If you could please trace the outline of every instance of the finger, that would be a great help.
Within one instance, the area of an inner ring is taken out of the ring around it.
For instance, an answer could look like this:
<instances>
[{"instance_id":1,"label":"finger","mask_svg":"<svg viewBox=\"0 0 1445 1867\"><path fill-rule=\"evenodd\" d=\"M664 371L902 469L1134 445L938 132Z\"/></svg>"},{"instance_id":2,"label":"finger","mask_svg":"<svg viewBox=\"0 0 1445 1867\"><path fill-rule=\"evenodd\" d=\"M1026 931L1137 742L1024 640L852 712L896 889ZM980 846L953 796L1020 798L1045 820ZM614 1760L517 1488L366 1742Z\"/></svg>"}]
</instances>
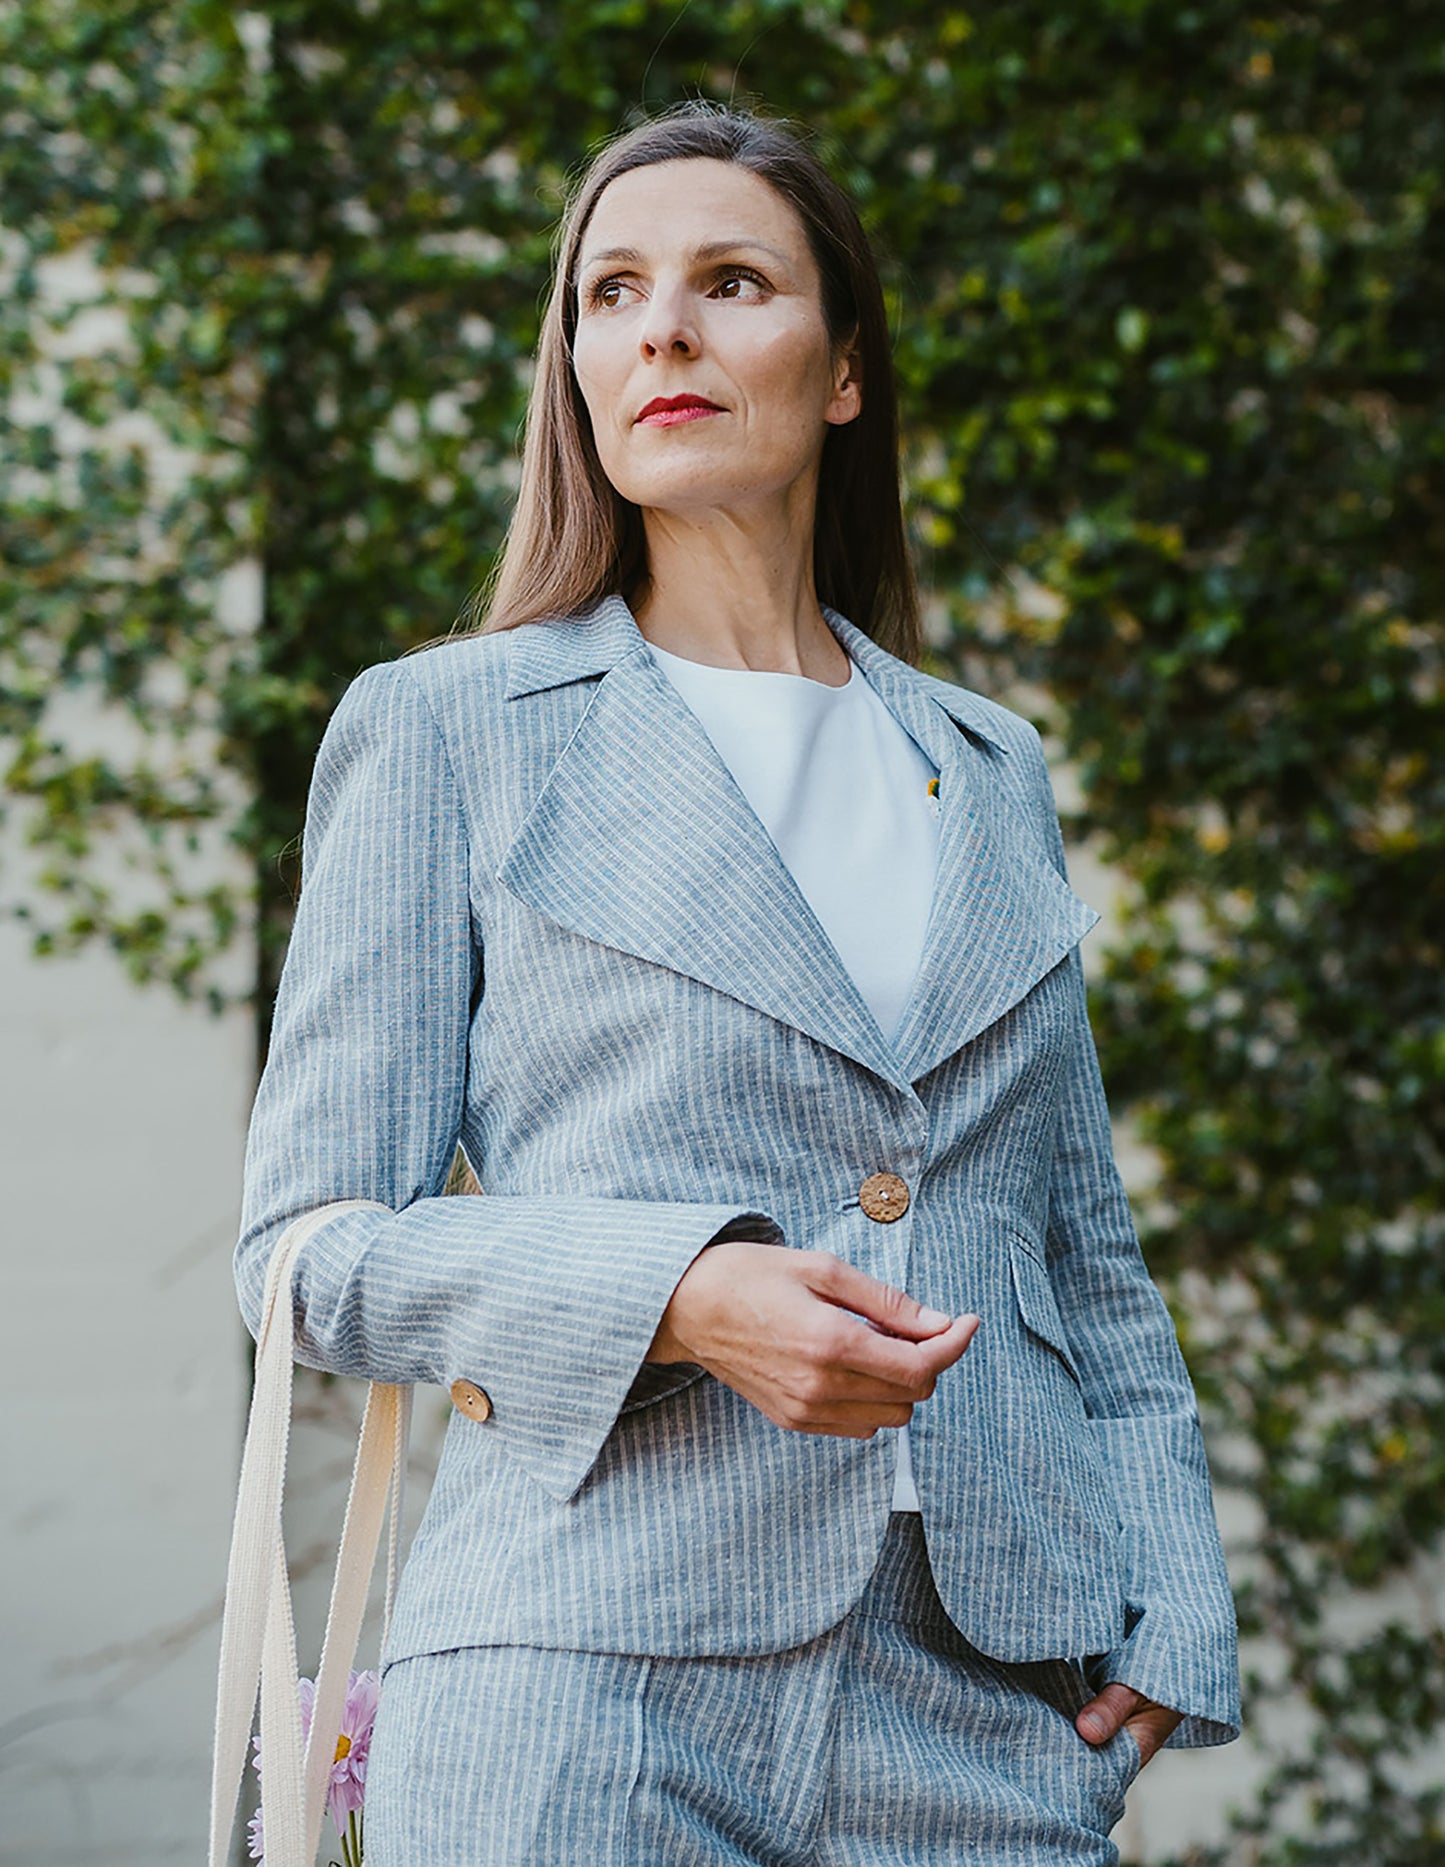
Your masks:
<instances>
[{"instance_id":1,"label":"finger","mask_svg":"<svg viewBox=\"0 0 1445 1867\"><path fill-rule=\"evenodd\" d=\"M854 1373L918 1393L961 1357L979 1327L979 1318L971 1313L955 1319L944 1332L917 1343L886 1335L860 1323L841 1339L835 1352L838 1366Z\"/></svg>"},{"instance_id":2,"label":"finger","mask_svg":"<svg viewBox=\"0 0 1445 1867\"><path fill-rule=\"evenodd\" d=\"M776 1423L796 1432L870 1440L880 1429L908 1425L912 1407L890 1407L872 1403L860 1403L855 1407L840 1406L812 1407L805 1412L771 1414Z\"/></svg>"},{"instance_id":3,"label":"finger","mask_svg":"<svg viewBox=\"0 0 1445 1867\"><path fill-rule=\"evenodd\" d=\"M962 1356L980 1325L977 1315L968 1314L957 1318L939 1335L916 1343L887 1337L870 1330L859 1330L857 1334L865 1339L860 1346L856 1341L846 1363L856 1371L893 1381L900 1373L913 1369L913 1379L931 1383Z\"/></svg>"},{"instance_id":4,"label":"finger","mask_svg":"<svg viewBox=\"0 0 1445 1867\"><path fill-rule=\"evenodd\" d=\"M1086 1740L1097 1745L1110 1741L1122 1726L1142 1711L1153 1706L1153 1702L1120 1682L1111 1682L1094 1698L1081 1708L1075 1719L1075 1727Z\"/></svg>"},{"instance_id":5,"label":"finger","mask_svg":"<svg viewBox=\"0 0 1445 1867\"><path fill-rule=\"evenodd\" d=\"M839 1397L922 1400L931 1394L938 1374L958 1359L980 1324L976 1315L956 1318L941 1335L916 1343L883 1334L872 1325L849 1316L829 1333L816 1353L819 1363L835 1372Z\"/></svg>"},{"instance_id":6,"label":"finger","mask_svg":"<svg viewBox=\"0 0 1445 1867\"><path fill-rule=\"evenodd\" d=\"M912 1404L893 1404L870 1401L850 1402L844 1401L809 1408L806 1430L829 1429L847 1433L852 1436L870 1436L879 1429L907 1426L910 1422L913 1410Z\"/></svg>"},{"instance_id":7,"label":"finger","mask_svg":"<svg viewBox=\"0 0 1445 1867\"><path fill-rule=\"evenodd\" d=\"M1073 1723L1078 1734L1090 1744L1106 1744L1128 1725L1129 1733L1139 1748L1140 1762L1147 1762L1185 1717L1169 1705L1162 1705L1116 1680L1080 1710Z\"/></svg>"},{"instance_id":8,"label":"finger","mask_svg":"<svg viewBox=\"0 0 1445 1867\"><path fill-rule=\"evenodd\" d=\"M1168 1706L1148 1703L1148 1709L1124 1721L1124 1726L1139 1748L1139 1756L1143 1762L1148 1762L1176 1728L1184 1722L1184 1712L1175 1712Z\"/></svg>"},{"instance_id":9,"label":"finger","mask_svg":"<svg viewBox=\"0 0 1445 1867\"><path fill-rule=\"evenodd\" d=\"M880 1405L916 1405L930 1398L934 1388L933 1378L925 1373L911 1383L901 1383L860 1374L845 1367L822 1371L812 1385L812 1398L821 1406L849 1403Z\"/></svg>"},{"instance_id":10,"label":"finger","mask_svg":"<svg viewBox=\"0 0 1445 1867\"><path fill-rule=\"evenodd\" d=\"M970 1344L981 1324L981 1318L975 1313L967 1312L954 1319L949 1330L939 1337L917 1345L920 1353L928 1364L940 1371L956 1362Z\"/></svg>"},{"instance_id":11,"label":"finger","mask_svg":"<svg viewBox=\"0 0 1445 1867\"><path fill-rule=\"evenodd\" d=\"M920 1340L942 1334L953 1320L946 1313L921 1304L906 1292L874 1278L831 1253L821 1252L809 1254L815 1261L810 1278L814 1290L826 1300L851 1311L863 1319L878 1324L890 1334L910 1340Z\"/></svg>"}]
</instances>

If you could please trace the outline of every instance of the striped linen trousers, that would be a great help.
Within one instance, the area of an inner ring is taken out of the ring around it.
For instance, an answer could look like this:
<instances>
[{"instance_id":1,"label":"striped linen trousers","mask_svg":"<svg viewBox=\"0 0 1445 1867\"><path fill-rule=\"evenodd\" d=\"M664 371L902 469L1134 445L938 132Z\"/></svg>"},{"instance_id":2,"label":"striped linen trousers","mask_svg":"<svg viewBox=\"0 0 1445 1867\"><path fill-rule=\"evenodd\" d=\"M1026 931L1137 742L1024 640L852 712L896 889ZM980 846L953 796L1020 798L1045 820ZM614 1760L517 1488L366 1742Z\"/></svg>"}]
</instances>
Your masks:
<instances>
[{"instance_id":1,"label":"striped linen trousers","mask_svg":"<svg viewBox=\"0 0 1445 1867\"><path fill-rule=\"evenodd\" d=\"M367 1799L367 1867L872 1867L974 1862L996 1867L1111 1867L1120 1858L1107 1833L1120 1817L1140 1756L1127 1731L1097 1751L1078 1737L1071 1719L1093 1692L1080 1661L1005 1663L985 1658L952 1626L933 1585L918 1515L896 1512L865 1594L841 1622L806 1644L763 1656L651 1657L518 1646L467 1647L409 1657L387 1668L371 1757Z\"/></svg>"}]
</instances>

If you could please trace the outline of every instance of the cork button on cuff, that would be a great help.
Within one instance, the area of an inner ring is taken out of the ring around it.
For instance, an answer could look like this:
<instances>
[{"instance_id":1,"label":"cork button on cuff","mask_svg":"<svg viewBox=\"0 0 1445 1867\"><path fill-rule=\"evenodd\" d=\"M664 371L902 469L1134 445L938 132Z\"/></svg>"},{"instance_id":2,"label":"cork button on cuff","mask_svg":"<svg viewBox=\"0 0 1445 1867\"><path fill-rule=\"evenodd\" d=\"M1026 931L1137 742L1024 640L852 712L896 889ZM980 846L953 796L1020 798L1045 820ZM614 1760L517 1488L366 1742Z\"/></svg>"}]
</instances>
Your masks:
<instances>
[{"instance_id":1,"label":"cork button on cuff","mask_svg":"<svg viewBox=\"0 0 1445 1867\"><path fill-rule=\"evenodd\" d=\"M863 1181L859 1191L859 1201L862 1209L869 1218L878 1222L891 1222L901 1217L908 1207L910 1196L905 1182L897 1175L887 1172L879 1172L871 1175Z\"/></svg>"},{"instance_id":2,"label":"cork button on cuff","mask_svg":"<svg viewBox=\"0 0 1445 1867\"><path fill-rule=\"evenodd\" d=\"M460 1412L476 1422L484 1422L490 1418L492 1411L492 1403L484 1390L469 1380L457 1379L450 1386L450 1396L454 1405Z\"/></svg>"}]
</instances>

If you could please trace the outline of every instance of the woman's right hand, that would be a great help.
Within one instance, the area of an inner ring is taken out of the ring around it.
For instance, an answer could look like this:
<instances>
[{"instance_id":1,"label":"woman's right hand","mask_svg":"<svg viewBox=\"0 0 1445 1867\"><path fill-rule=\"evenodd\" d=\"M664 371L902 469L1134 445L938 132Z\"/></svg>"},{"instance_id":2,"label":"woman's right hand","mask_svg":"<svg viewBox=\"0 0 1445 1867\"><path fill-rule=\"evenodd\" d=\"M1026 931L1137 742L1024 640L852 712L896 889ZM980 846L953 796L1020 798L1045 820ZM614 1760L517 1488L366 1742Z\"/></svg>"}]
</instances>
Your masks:
<instances>
[{"instance_id":1,"label":"woman's right hand","mask_svg":"<svg viewBox=\"0 0 1445 1867\"><path fill-rule=\"evenodd\" d=\"M881 1428L907 1425L914 1405L932 1395L938 1374L961 1357L980 1322L972 1313L951 1319L825 1251L780 1250L774 1245L738 1241L713 1244L698 1255L673 1291L646 1359L659 1364L691 1360L731 1387L778 1425L794 1431L867 1439Z\"/></svg>"}]
</instances>

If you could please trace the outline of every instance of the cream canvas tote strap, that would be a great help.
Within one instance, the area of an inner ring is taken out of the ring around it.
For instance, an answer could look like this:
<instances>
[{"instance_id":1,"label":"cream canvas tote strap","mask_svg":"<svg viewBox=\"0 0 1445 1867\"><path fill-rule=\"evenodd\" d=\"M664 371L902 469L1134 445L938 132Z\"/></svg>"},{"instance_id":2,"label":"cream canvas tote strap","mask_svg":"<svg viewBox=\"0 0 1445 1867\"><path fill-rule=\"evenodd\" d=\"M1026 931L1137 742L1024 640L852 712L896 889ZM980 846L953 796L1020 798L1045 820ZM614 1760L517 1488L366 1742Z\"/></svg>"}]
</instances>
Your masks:
<instances>
[{"instance_id":1,"label":"cream canvas tote strap","mask_svg":"<svg viewBox=\"0 0 1445 1867\"><path fill-rule=\"evenodd\" d=\"M335 1202L300 1216L278 1240L269 1266L257 1339L253 1393L239 1480L220 1644L210 1820L209 1867L225 1867L257 1700L260 1690L265 1855L269 1867L314 1867L334 1750L383 1522L391 1512L385 1613L388 1625L398 1564L402 1491L410 1417L411 1388L372 1383L361 1429L333 1585L309 1742L303 1747L290 1581L282 1531L282 1501L290 1431L293 1372L292 1277L298 1254L321 1227L347 1210L388 1209L370 1200Z\"/></svg>"}]
</instances>

